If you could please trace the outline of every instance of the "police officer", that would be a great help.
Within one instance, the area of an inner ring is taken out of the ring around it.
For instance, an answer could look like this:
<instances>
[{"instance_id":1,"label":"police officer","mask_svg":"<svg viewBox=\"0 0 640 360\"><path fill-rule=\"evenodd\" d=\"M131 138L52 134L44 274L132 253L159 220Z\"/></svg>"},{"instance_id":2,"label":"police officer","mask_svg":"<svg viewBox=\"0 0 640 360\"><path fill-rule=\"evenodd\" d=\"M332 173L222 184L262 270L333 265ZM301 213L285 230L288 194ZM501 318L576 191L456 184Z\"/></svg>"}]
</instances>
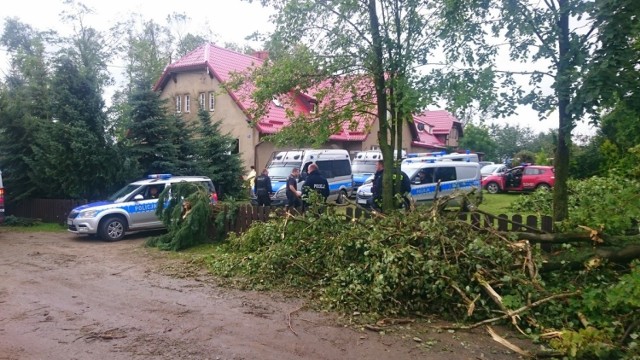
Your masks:
<instances>
[{"instance_id":1,"label":"police officer","mask_svg":"<svg viewBox=\"0 0 640 360\"><path fill-rule=\"evenodd\" d=\"M383 184L384 164L383 160L379 160L376 165L376 173L374 174L374 178L372 186L372 207L380 212L382 205L382 190ZM408 195L411 191L411 187L410 180L406 173L400 170L399 169L397 174L393 174L393 187L399 179L401 181L400 192L403 199L403 206L409 208L410 202Z\"/></svg>"},{"instance_id":2,"label":"police officer","mask_svg":"<svg viewBox=\"0 0 640 360\"><path fill-rule=\"evenodd\" d=\"M325 177L321 175L317 165L313 163L308 166L308 174L302 189L306 199L308 197L310 192L315 191L324 198L325 202L330 193L328 181ZM305 208L309 205L305 200L304 204Z\"/></svg>"},{"instance_id":3,"label":"police officer","mask_svg":"<svg viewBox=\"0 0 640 360\"><path fill-rule=\"evenodd\" d=\"M297 190L297 180L300 174L300 168L294 167L291 172L291 173L287 179L286 190L287 204L286 208L288 213L297 208L302 204L300 198L302 194L301 192Z\"/></svg>"},{"instance_id":4,"label":"police officer","mask_svg":"<svg viewBox=\"0 0 640 360\"><path fill-rule=\"evenodd\" d=\"M271 201L270 196L273 191L270 177L268 175L268 171L266 168L262 170L262 173L255 180L254 191L257 197L258 206L271 206Z\"/></svg>"}]
</instances>

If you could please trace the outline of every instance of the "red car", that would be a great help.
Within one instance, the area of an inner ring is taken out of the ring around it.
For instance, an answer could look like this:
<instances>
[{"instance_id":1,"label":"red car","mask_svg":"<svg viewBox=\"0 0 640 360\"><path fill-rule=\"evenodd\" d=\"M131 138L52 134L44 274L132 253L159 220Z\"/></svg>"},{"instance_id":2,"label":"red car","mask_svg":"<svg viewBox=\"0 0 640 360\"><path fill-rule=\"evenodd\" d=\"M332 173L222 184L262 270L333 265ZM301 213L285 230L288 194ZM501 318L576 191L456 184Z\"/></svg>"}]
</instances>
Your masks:
<instances>
[{"instance_id":1,"label":"red car","mask_svg":"<svg viewBox=\"0 0 640 360\"><path fill-rule=\"evenodd\" d=\"M524 165L512 168L501 174L493 175L483 178L481 182L482 188L492 194L511 191L517 192L534 191L538 189L550 190L555 184L554 168L552 166Z\"/></svg>"}]
</instances>

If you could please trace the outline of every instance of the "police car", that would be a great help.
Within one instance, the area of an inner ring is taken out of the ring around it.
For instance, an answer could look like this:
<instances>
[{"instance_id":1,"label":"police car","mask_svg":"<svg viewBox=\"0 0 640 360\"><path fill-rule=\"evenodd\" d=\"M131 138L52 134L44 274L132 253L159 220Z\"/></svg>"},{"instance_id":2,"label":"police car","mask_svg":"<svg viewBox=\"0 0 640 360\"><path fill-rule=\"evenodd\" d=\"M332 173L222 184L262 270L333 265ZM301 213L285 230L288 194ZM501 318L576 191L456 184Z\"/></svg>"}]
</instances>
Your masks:
<instances>
[{"instance_id":1,"label":"police car","mask_svg":"<svg viewBox=\"0 0 640 360\"><path fill-rule=\"evenodd\" d=\"M217 197L213 183L208 177L200 176L173 176L169 174L152 174L146 179L137 181L127 185L115 193L105 201L91 203L74 208L70 213L67 220L68 230L73 233L77 234L96 235L106 241L116 241L122 239L127 232L161 229L165 226L155 214L158 203L158 195L167 187L174 183L185 182L198 183L210 192L212 203L217 202Z\"/></svg>"},{"instance_id":2,"label":"police car","mask_svg":"<svg viewBox=\"0 0 640 360\"><path fill-rule=\"evenodd\" d=\"M479 163L475 162L466 162L451 160L437 161L427 158L418 158L411 161L404 161L401 165L401 170L406 173L411 182L411 196L417 204L433 202L437 195L439 197L451 195L455 192L469 193L475 192L481 195L480 188L481 176ZM357 204L367 207L371 205L373 200L372 187L373 176L358 189L356 200ZM452 206L461 205L455 199L450 202ZM479 203L483 199L479 198L475 200Z\"/></svg>"}]
</instances>

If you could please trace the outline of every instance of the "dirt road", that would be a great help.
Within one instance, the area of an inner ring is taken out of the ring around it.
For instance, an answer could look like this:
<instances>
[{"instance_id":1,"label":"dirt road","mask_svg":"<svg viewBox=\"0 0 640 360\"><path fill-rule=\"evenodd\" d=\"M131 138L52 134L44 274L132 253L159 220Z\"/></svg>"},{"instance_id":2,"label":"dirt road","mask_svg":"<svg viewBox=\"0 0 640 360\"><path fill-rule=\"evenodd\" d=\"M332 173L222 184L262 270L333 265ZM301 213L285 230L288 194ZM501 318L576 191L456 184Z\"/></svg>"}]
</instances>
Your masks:
<instances>
[{"instance_id":1,"label":"dirt road","mask_svg":"<svg viewBox=\"0 0 640 360\"><path fill-rule=\"evenodd\" d=\"M0 359L329 359L515 359L519 357L491 340L482 330L472 333L404 330L383 334L337 326L331 315L304 310L302 300L292 300L269 294L231 290L216 286L214 280L205 275L184 279L169 276L160 271L170 260L165 252L143 248L144 235L130 236L119 242L108 243L64 233L24 233L1 231L0 239Z\"/></svg>"}]
</instances>

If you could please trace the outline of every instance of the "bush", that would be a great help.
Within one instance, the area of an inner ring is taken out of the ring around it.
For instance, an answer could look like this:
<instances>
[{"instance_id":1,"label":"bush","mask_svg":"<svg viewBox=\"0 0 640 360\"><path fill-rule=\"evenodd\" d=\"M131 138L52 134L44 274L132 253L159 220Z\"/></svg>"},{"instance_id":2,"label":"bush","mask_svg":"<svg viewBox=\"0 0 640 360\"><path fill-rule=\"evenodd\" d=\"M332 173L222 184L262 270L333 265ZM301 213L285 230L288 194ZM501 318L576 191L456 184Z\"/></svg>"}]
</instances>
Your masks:
<instances>
[{"instance_id":1,"label":"bush","mask_svg":"<svg viewBox=\"0 0 640 360\"><path fill-rule=\"evenodd\" d=\"M38 225L42 223L43 222L39 219L26 218L13 216L14 215L10 215L5 217L4 221L3 226L22 227L30 227Z\"/></svg>"},{"instance_id":2,"label":"bush","mask_svg":"<svg viewBox=\"0 0 640 360\"><path fill-rule=\"evenodd\" d=\"M623 234L632 230L637 225L640 218L640 182L631 179L619 177L593 177L583 180L572 180L568 182L569 192L569 218L557 227L562 230L572 230L581 225L596 229L600 229L604 232L611 235ZM516 212L535 212L541 215L552 215L552 207L553 197L551 192L536 191L530 194L524 194L517 198L510 206L510 210Z\"/></svg>"}]
</instances>

